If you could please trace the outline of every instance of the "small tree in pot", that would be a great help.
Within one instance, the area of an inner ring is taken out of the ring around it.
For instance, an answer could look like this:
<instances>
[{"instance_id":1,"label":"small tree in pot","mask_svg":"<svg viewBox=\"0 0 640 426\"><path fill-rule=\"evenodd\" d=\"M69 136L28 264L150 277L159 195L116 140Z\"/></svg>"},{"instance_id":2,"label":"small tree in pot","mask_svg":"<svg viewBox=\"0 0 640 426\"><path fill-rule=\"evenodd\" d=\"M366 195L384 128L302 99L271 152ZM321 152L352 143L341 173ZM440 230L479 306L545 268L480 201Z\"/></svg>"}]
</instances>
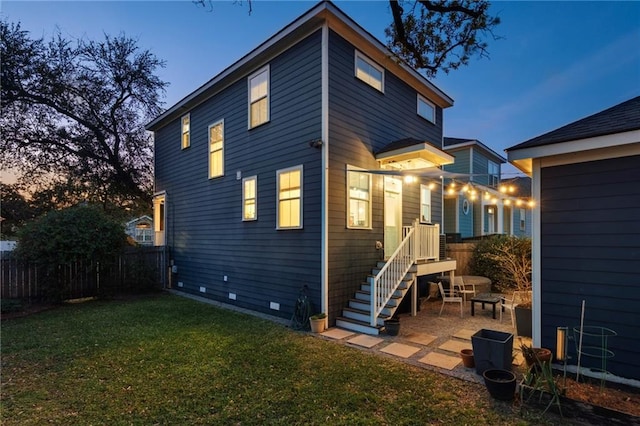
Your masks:
<instances>
[{"instance_id":1,"label":"small tree in pot","mask_svg":"<svg viewBox=\"0 0 640 426\"><path fill-rule=\"evenodd\" d=\"M475 274L489 277L492 281L492 285L499 291L507 293L518 292L517 301L519 305L515 308L516 322L518 335L531 337L531 311L532 303L531 296L532 280L531 239L524 237L499 236L481 241L475 248L472 259L472 267Z\"/></svg>"}]
</instances>

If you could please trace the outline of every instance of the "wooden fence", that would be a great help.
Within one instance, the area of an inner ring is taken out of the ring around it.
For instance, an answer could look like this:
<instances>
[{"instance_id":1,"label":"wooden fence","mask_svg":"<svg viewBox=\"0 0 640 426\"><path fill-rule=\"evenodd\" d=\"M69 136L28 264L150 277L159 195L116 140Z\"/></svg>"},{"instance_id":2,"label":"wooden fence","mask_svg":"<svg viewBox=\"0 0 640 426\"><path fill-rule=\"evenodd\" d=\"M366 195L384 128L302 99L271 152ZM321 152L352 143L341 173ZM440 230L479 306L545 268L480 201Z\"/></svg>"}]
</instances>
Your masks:
<instances>
[{"instance_id":1,"label":"wooden fence","mask_svg":"<svg viewBox=\"0 0 640 426\"><path fill-rule=\"evenodd\" d=\"M59 265L54 271L35 264L26 264L15 259L11 256L4 256L0 262L0 299L20 299L31 302L53 299L65 300L168 287L167 251L165 247L132 247L125 249L119 257L110 261L75 262L67 265Z\"/></svg>"}]
</instances>

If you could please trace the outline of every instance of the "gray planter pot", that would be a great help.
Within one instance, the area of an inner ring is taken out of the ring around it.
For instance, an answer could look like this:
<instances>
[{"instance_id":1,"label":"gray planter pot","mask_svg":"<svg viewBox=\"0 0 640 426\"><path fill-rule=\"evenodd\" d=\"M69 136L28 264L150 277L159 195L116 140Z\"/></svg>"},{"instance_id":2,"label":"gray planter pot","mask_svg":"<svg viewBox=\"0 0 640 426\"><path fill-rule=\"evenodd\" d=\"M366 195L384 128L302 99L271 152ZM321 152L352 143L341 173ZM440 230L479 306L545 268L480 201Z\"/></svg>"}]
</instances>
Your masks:
<instances>
[{"instance_id":1,"label":"gray planter pot","mask_svg":"<svg viewBox=\"0 0 640 426\"><path fill-rule=\"evenodd\" d=\"M511 370L513 345L513 334L493 330L481 329L472 336L472 343L476 372L481 375L488 369L494 369Z\"/></svg>"},{"instance_id":2,"label":"gray planter pot","mask_svg":"<svg viewBox=\"0 0 640 426\"><path fill-rule=\"evenodd\" d=\"M532 337L532 309L516 306L514 310L515 311L515 315L516 331L518 336L523 337Z\"/></svg>"}]
</instances>

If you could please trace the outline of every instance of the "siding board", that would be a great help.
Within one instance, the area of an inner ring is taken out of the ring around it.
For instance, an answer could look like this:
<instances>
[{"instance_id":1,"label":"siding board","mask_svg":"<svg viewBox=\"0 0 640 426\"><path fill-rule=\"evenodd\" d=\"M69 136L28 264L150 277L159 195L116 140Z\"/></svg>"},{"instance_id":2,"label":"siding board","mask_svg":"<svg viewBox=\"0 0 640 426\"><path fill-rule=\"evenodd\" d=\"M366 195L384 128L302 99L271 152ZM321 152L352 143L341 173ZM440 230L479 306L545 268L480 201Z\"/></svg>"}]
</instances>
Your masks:
<instances>
[{"instance_id":1,"label":"siding board","mask_svg":"<svg viewBox=\"0 0 640 426\"><path fill-rule=\"evenodd\" d=\"M579 326L581 301L586 301L585 324L610 328L619 334L609 340L609 347L616 355L607 363L608 371L623 377L640 379L640 367L636 361L640 350L640 281L640 224L637 219L640 208L640 195L639 184L640 156L620 158L545 168L541 169L541 264L543 345L553 347L555 340L554 330L558 326ZM587 357L584 362L594 364Z\"/></svg>"}]
</instances>

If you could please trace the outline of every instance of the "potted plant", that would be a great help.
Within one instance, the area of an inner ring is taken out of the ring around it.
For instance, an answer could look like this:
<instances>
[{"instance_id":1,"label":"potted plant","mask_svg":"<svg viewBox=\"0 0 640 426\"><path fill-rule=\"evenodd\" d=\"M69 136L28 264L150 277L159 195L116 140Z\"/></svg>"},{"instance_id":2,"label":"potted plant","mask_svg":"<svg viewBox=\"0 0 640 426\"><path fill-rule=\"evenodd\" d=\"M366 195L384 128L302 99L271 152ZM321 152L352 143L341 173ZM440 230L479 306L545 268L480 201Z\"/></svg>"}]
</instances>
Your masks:
<instances>
[{"instance_id":1,"label":"potted plant","mask_svg":"<svg viewBox=\"0 0 640 426\"><path fill-rule=\"evenodd\" d=\"M517 335L531 337L532 305L531 291L532 285L531 239L524 237L501 236L483 241L476 246L473 256L473 266L476 273L490 278L499 292L508 293L518 292L518 303L514 310Z\"/></svg>"},{"instance_id":2,"label":"potted plant","mask_svg":"<svg viewBox=\"0 0 640 426\"><path fill-rule=\"evenodd\" d=\"M541 365L544 363L550 363L552 358L552 353L550 349L545 348L533 347L522 343L520 348L524 358L528 367L531 367L536 364Z\"/></svg>"},{"instance_id":3,"label":"potted plant","mask_svg":"<svg viewBox=\"0 0 640 426\"><path fill-rule=\"evenodd\" d=\"M324 331L325 327L326 317L327 315L324 313L319 313L311 316L309 318L310 323L312 332L316 333L320 333Z\"/></svg>"}]
</instances>

